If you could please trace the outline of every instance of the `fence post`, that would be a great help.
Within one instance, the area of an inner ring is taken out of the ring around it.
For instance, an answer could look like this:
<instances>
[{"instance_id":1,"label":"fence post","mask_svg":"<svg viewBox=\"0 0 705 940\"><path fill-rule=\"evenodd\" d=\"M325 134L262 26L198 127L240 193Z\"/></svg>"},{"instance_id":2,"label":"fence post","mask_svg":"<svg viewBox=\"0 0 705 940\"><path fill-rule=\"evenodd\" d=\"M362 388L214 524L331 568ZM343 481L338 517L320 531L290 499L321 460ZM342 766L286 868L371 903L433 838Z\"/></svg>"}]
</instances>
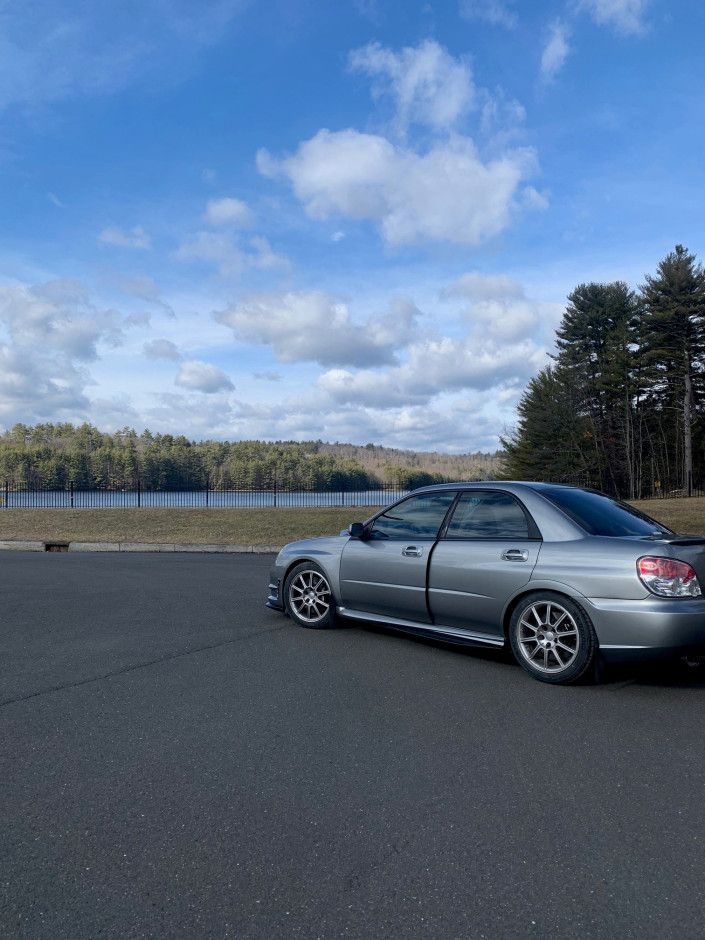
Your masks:
<instances>
[{"instance_id":1,"label":"fence post","mask_svg":"<svg viewBox=\"0 0 705 940\"><path fill-rule=\"evenodd\" d=\"M276 473L273 480L273 503L274 507L277 507L277 482Z\"/></svg>"},{"instance_id":2,"label":"fence post","mask_svg":"<svg viewBox=\"0 0 705 940\"><path fill-rule=\"evenodd\" d=\"M74 485L73 481L70 481L70 507L74 509Z\"/></svg>"},{"instance_id":3,"label":"fence post","mask_svg":"<svg viewBox=\"0 0 705 940\"><path fill-rule=\"evenodd\" d=\"M9 500L9 485L7 479L5 482L5 508L8 508Z\"/></svg>"},{"instance_id":4,"label":"fence post","mask_svg":"<svg viewBox=\"0 0 705 940\"><path fill-rule=\"evenodd\" d=\"M206 474L205 479L205 503L207 509L209 506L209 476L210 475Z\"/></svg>"},{"instance_id":5,"label":"fence post","mask_svg":"<svg viewBox=\"0 0 705 940\"><path fill-rule=\"evenodd\" d=\"M137 505L139 509L141 505L141 482L139 478L138 477L137 484Z\"/></svg>"},{"instance_id":6,"label":"fence post","mask_svg":"<svg viewBox=\"0 0 705 940\"><path fill-rule=\"evenodd\" d=\"M692 498L692 471L688 471L688 496Z\"/></svg>"}]
</instances>

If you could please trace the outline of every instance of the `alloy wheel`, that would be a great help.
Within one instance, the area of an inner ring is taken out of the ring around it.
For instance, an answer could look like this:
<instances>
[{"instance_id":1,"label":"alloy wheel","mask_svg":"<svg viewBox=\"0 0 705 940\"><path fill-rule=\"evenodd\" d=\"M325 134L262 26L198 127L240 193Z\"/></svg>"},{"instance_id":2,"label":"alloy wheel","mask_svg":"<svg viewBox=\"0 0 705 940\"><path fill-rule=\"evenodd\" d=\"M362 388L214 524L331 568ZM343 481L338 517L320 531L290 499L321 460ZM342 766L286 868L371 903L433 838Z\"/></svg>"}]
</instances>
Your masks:
<instances>
[{"instance_id":1,"label":"alloy wheel","mask_svg":"<svg viewBox=\"0 0 705 940\"><path fill-rule=\"evenodd\" d=\"M324 619L330 611L331 597L330 587L324 576L316 570L308 569L295 575L289 586L289 602L293 612L302 621L308 624L316 623Z\"/></svg>"},{"instance_id":2,"label":"alloy wheel","mask_svg":"<svg viewBox=\"0 0 705 940\"><path fill-rule=\"evenodd\" d=\"M572 666L578 655L580 648L580 634L576 623L571 613L560 604L554 601L543 600L530 605L523 611L516 628L516 637L520 653L533 669L548 674L560 673Z\"/></svg>"}]
</instances>

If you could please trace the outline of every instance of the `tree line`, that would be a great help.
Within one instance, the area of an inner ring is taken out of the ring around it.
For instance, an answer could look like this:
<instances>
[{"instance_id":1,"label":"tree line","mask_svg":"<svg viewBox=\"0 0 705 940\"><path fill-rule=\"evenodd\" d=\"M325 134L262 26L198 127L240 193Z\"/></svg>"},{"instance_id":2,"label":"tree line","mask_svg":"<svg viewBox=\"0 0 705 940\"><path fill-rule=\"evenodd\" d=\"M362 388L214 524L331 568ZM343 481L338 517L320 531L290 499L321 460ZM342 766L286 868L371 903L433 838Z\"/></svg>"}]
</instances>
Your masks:
<instances>
[{"instance_id":1,"label":"tree line","mask_svg":"<svg viewBox=\"0 0 705 940\"><path fill-rule=\"evenodd\" d=\"M182 435L160 434L146 430L139 434L127 427L115 433L104 433L91 425L47 424L32 426L18 424L0 436L0 486L40 489L94 488L135 490L139 484L144 490L184 489L280 489L326 491L361 491L387 483L404 489L449 480L450 476L424 468L423 463L436 467L439 455L420 455L369 445L363 448L321 442L191 441ZM491 455L468 455L463 466L471 468L477 477L499 473L499 460ZM354 459L353 453L364 458Z\"/></svg>"},{"instance_id":2,"label":"tree line","mask_svg":"<svg viewBox=\"0 0 705 940\"><path fill-rule=\"evenodd\" d=\"M571 293L557 333L554 360L530 381L519 403L517 427L503 438L506 477L518 479L551 480L589 484L631 499L675 491L690 492L694 481L705 476L705 273L693 254L678 244L635 291L623 282L581 284Z\"/></svg>"}]
</instances>

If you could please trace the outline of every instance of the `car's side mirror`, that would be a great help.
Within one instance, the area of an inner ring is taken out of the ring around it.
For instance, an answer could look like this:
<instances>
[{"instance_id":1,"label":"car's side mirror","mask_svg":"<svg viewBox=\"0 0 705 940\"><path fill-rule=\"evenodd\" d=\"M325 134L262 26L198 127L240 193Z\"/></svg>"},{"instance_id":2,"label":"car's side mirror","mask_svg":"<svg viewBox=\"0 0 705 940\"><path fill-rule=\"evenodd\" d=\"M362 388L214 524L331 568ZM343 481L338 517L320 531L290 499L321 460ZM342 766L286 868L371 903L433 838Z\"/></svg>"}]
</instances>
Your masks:
<instances>
[{"instance_id":1,"label":"car's side mirror","mask_svg":"<svg viewBox=\"0 0 705 940\"><path fill-rule=\"evenodd\" d=\"M349 527L348 532L351 538L363 538L364 534L364 527L363 523L357 522L353 522Z\"/></svg>"}]
</instances>

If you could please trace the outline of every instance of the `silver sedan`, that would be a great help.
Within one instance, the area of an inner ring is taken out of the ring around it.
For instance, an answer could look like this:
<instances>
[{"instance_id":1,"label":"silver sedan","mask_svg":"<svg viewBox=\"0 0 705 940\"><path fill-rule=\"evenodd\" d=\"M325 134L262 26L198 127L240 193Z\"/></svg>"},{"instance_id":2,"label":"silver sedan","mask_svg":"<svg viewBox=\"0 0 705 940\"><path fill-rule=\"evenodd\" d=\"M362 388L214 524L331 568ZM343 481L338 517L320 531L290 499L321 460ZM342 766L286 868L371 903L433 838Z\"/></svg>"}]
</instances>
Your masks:
<instances>
[{"instance_id":1,"label":"silver sedan","mask_svg":"<svg viewBox=\"0 0 705 940\"><path fill-rule=\"evenodd\" d=\"M700 590L705 578L705 537L678 535L628 505L592 490L553 484L508 482L448 484L422 488L338 536L297 541L284 547L272 568L268 606L285 612L302 627L323 628L333 625L338 617L384 624L398 629L458 643L493 648L510 647L520 665L535 678L550 683L570 683L590 674L600 658L606 661L705 653L705 601Z\"/></svg>"}]
</instances>

